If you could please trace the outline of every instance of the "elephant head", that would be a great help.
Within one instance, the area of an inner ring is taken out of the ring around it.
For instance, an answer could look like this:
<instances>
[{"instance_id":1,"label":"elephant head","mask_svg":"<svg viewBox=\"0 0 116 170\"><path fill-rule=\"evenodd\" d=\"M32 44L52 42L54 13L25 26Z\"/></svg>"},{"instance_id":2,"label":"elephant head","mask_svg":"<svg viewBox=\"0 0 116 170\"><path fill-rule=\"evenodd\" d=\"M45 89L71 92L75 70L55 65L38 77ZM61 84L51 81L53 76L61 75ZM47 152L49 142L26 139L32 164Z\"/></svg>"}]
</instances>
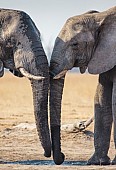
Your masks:
<instances>
[{"instance_id":1,"label":"elephant head","mask_svg":"<svg viewBox=\"0 0 116 170\"><path fill-rule=\"evenodd\" d=\"M89 72L93 74L98 74L106 71L110 69L116 65L116 62L114 58L116 55L116 51L115 47L116 39L115 31L116 23L116 6L104 12L90 11L81 15L72 17L67 20L61 31L56 39L51 58L50 65L50 77L51 75L50 82L50 113L51 135L52 141L53 157L56 164L61 164L64 160L64 155L61 151L60 135L61 113L62 92L63 92L64 81L66 72L74 67L79 67L81 73L84 73L87 67ZM112 58L111 62L108 62L108 58L109 60Z\"/></svg>"},{"instance_id":2,"label":"elephant head","mask_svg":"<svg viewBox=\"0 0 116 170\"><path fill-rule=\"evenodd\" d=\"M39 32L31 18L25 12L19 11L14 10L0 9L0 76L3 76L4 72L4 68L6 68L10 70L14 75L21 77L23 76L28 78L30 80L32 88L34 109L36 123L38 134L39 132L39 137L44 150L44 154L47 158L51 156L51 144L48 123L48 97L49 75L49 69L48 65L47 58L43 49L40 37L40 32Z\"/></svg>"}]
</instances>

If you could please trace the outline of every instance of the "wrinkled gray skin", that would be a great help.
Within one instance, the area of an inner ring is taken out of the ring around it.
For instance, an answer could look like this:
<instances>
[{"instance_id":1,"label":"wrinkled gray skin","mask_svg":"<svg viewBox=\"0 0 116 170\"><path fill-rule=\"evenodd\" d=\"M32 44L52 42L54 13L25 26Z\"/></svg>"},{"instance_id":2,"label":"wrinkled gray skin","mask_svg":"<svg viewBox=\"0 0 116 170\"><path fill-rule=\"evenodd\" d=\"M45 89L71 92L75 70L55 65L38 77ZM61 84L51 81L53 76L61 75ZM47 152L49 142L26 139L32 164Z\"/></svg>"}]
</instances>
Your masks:
<instances>
[{"instance_id":1,"label":"wrinkled gray skin","mask_svg":"<svg viewBox=\"0 0 116 170\"><path fill-rule=\"evenodd\" d=\"M109 158L107 155L109 147L112 122L114 118L114 134L115 146L116 144L116 72L116 68L114 67L116 64L116 7L114 7L104 12L90 11L81 15L72 17L67 20L65 24L60 33L56 39L51 59L50 66L50 73L51 77L50 82L50 115L51 133L53 154L53 158L56 164L61 164L64 160L64 155L61 151L60 135L61 115L61 109L62 95L64 83L65 75L66 71L71 69L74 67L79 67L81 73L85 73L87 67L90 74L99 74L99 81L96 93L95 100L95 139L94 137L95 152L91 159L88 162L88 164L109 164L110 162ZM114 164L116 164L116 157L114 161Z\"/></svg>"},{"instance_id":2,"label":"wrinkled gray skin","mask_svg":"<svg viewBox=\"0 0 116 170\"><path fill-rule=\"evenodd\" d=\"M48 158L51 154L51 145L48 124L48 95L49 75L47 58L43 49L42 44L40 38L40 33L31 19L25 12L13 10L4 9L0 9L0 76L2 77L4 73L4 68L7 68L17 76L21 77L23 76L20 71L20 68L24 68L28 73L34 75L36 78L40 76L46 77L43 79L37 80L33 78L29 78L32 87L33 97L34 111L37 129L41 143L45 152L44 155Z\"/></svg>"}]
</instances>

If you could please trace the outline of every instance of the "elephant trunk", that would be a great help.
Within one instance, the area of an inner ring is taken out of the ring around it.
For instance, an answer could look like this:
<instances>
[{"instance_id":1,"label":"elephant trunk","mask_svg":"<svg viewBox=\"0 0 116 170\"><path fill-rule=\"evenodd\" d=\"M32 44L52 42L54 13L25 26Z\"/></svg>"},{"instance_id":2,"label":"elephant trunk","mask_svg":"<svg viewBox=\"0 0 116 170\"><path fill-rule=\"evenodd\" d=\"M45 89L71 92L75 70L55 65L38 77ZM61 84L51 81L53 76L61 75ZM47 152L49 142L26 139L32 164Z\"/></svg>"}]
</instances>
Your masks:
<instances>
[{"instance_id":1,"label":"elephant trunk","mask_svg":"<svg viewBox=\"0 0 116 170\"><path fill-rule=\"evenodd\" d=\"M59 165L63 163L64 161L65 156L64 155L61 151L61 139L60 135L61 119L61 108L62 96L64 84L64 80L65 76L63 74L62 78L58 79L54 79L54 77L60 73L64 69L64 65L62 65L62 55L58 52L61 50L64 43L64 42L57 38L55 44L52 55L50 63L50 100L49 105L50 103L50 119L51 137L52 143L53 157L55 164Z\"/></svg>"},{"instance_id":2,"label":"elephant trunk","mask_svg":"<svg viewBox=\"0 0 116 170\"><path fill-rule=\"evenodd\" d=\"M63 163L64 159L64 155L61 151L61 144L60 140L61 140L60 134L61 118L61 108L62 96L64 84L64 79L60 79L56 80L52 78L50 78L50 119L51 131L52 147L53 153L53 157L55 164L57 164L58 165Z\"/></svg>"},{"instance_id":3,"label":"elephant trunk","mask_svg":"<svg viewBox=\"0 0 116 170\"><path fill-rule=\"evenodd\" d=\"M35 117L37 130L38 132L41 143L44 150L44 156L49 157L51 156L51 144L49 128L48 121L48 96L49 78L49 71L47 59L41 43L40 42L37 44L38 43L34 43L32 47L34 56L35 56L35 62L32 62L31 66L29 69L30 73L33 73L33 70L35 70L35 75L39 75L46 78L39 80L30 79L32 87L33 96L34 110ZM39 48L38 49L38 44L39 44Z\"/></svg>"},{"instance_id":4,"label":"elephant trunk","mask_svg":"<svg viewBox=\"0 0 116 170\"><path fill-rule=\"evenodd\" d=\"M47 107L48 105L48 79L46 79L41 81L35 80L31 80L32 89L33 93L34 112L35 116L36 125L40 140L43 148L45 152L44 151L44 156L49 157L51 156L51 144L49 132L48 121L48 113L47 115L48 111Z\"/></svg>"}]
</instances>

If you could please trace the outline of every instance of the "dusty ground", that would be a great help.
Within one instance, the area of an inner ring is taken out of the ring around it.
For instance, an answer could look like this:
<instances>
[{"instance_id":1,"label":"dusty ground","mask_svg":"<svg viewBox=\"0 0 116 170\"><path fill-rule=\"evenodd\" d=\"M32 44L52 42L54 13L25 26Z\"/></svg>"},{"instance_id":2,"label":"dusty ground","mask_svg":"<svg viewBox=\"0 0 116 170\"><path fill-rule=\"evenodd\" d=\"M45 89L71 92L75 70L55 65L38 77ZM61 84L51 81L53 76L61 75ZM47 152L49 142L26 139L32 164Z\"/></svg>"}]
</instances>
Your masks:
<instances>
[{"instance_id":1,"label":"dusty ground","mask_svg":"<svg viewBox=\"0 0 116 170\"><path fill-rule=\"evenodd\" d=\"M43 151L35 128L34 127L34 120L31 89L29 81L24 78L19 79L10 74L6 74L3 78L0 79L0 170L56 170L60 169L65 170L89 170L87 169L93 170L97 169L102 170L110 170L116 169L116 166L86 166L86 162L90 157L94 151L93 142L93 124L90 125L85 132L75 133L70 133L62 132L62 150L65 154L66 158L64 164L57 166L53 164L52 158L48 159L43 156ZM69 73L71 74L67 74L65 84L63 100L62 113L62 124L74 123L75 122L87 119L93 115L93 100L96 86L97 82L97 76L92 76L87 74L83 75ZM114 150L113 139L111 139L111 144L109 152L109 156L113 159L114 155ZM20 123L25 123L26 127L24 129L23 124ZM17 125L21 125L19 128Z\"/></svg>"}]
</instances>

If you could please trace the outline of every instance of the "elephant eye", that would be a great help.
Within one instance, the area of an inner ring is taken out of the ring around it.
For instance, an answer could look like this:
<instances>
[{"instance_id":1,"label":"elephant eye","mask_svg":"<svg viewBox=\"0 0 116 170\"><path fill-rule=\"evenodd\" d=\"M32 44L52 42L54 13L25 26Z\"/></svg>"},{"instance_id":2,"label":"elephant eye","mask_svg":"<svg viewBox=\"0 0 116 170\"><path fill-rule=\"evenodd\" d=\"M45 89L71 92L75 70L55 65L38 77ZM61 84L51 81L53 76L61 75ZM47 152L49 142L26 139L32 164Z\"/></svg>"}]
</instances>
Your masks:
<instances>
[{"instance_id":1,"label":"elephant eye","mask_svg":"<svg viewBox=\"0 0 116 170\"><path fill-rule=\"evenodd\" d=\"M73 43L73 46L77 46L79 44L77 43Z\"/></svg>"},{"instance_id":2,"label":"elephant eye","mask_svg":"<svg viewBox=\"0 0 116 170\"><path fill-rule=\"evenodd\" d=\"M76 43L72 43L71 45L73 49L77 49L78 47L78 43L74 42Z\"/></svg>"}]
</instances>

